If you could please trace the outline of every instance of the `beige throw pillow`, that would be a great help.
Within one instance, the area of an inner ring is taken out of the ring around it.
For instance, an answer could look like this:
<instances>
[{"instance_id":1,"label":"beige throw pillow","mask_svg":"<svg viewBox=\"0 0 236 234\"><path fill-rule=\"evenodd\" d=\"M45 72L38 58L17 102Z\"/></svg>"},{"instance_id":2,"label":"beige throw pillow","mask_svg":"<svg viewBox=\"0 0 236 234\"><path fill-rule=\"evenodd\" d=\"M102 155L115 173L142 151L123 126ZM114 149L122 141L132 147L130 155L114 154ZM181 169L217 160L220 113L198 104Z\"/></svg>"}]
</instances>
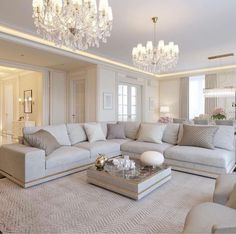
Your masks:
<instances>
[{"instance_id":1,"label":"beige throw pillow","mask_svg":"<svg viewBox=\"0 0 236 234\"><path fill-rule=\"evenodd\" d=\"M123 139L127 138L125 136L125 132L124 125L122 124L107 124L107 139Z\"/></svg>"},{"instance_id":2,"label":"beige throw pillow","mask_svg":"<svg viewBox=\"0 0 236 234\"><path fill-rule=\"evenodd\" d=\"M166 125L154 124L141 124L138 136L138 141L146 142L157 143L161 144L162 142L163 133L165 129Z\"/></svg>"},{"instance_id":3,"label":"beige throw pillow","mask_svg":"<svg viewBox=\"0 0 236 234\"><path fill-rule=\"evenodd\" d=\"M44 150L46 155L47 156L57 149L58 148L60 148L60 144L59 144L54 136L48 132L44 130L40 130L35 133L31 134L26 134L25 133L24 138L30 146L40 149Z\"/></svg>"},{"instance_id":4,"label":"beige throw pillow","mask_svg":"<svg viewBox=\"0 0 236 234\"><path fill-rule=\"evenodd\" d=\"M100 124L84 124L84 128L88 138L89 142L92 143L98 141L106 141L106 138Z\"/></svg>"},{"instance_id":5,"label":"beige throw pillow","mask_svg":"<svg viewBox=\"0 0 236 234\"><path fill-rule=\"evenodd\" d=\"M184 146L193 146L205 148L210 149L214 149L214 138L216 133L218 129L218 127L212 126L196 126L183 124L183 134L182 138L179 143L179 145Z\"/></svg>"},{"instance_id":6,"label":"beige throw pillow","mask_svg":"<svg viewBox=\"0 0 236 234\"><path fill-rule=\"evenodd\" d=\"M236 209L236 184L235 182L234 188L230 195L228 202L227 201L226 205L231 208Z\"/></svg>"}]
</instances>

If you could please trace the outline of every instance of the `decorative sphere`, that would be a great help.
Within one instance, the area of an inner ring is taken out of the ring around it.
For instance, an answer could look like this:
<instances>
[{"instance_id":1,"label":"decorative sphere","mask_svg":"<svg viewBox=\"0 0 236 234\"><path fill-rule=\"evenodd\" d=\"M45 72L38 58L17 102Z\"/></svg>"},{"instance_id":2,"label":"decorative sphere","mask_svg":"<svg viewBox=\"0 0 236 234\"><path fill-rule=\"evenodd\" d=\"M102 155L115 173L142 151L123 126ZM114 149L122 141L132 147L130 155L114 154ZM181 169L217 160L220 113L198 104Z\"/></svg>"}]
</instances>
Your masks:
<instances>
[{"instance_id":1,"label":"decorative sphere","mask_svg":"<svg viewBox=\"0 0 236 234\"><path fill-rule=\"evenodd\" d=\"M148 152L144 152L140 157L140 159L141 163L145 165L146 166L151 166L156 167L161 166L164 162L164 158L163 154L160 153L155 151L146 151Z\"/></svg>"}]
</instances>

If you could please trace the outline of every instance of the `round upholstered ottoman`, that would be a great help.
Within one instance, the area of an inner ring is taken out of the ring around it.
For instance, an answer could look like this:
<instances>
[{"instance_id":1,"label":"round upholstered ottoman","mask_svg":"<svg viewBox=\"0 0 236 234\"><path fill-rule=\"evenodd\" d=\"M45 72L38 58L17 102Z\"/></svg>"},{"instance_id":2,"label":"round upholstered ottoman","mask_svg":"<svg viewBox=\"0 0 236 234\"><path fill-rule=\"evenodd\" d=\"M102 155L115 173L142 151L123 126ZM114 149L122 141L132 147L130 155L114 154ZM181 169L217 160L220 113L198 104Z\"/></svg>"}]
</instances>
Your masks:
<instances>
[{"instance_id":1,"label":"round upholstered ottoman","mask_svg":"<svg viewBox=\"0 0 236 234\"><path fill-rule=\"evenodd\" d=\"M163 154L160 153L155 151L146 151L148 152L144 152L140 157L140 160L143 165L147 166L151 166L156 167L161 166L164 162L164 158Z\"/></svg>"}]
</instances>

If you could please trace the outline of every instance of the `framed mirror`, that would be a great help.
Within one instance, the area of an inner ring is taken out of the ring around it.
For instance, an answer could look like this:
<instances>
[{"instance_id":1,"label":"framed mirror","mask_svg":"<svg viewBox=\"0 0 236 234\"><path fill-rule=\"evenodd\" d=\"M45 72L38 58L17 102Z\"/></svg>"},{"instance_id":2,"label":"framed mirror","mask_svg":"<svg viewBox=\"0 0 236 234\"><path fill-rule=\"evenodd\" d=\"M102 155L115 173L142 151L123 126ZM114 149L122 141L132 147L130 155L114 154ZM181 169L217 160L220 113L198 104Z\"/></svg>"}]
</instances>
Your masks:
<instances>
[{"instance_id":1,"label":"framed mirror","mask_svg":"<svg viewBox=\"0 0 236 234\"><path fill-rule=\"evenodd\" d=\"M32 90L25 90L24 93L24 113L32 113Z\"/></svg>"}]
</instances>

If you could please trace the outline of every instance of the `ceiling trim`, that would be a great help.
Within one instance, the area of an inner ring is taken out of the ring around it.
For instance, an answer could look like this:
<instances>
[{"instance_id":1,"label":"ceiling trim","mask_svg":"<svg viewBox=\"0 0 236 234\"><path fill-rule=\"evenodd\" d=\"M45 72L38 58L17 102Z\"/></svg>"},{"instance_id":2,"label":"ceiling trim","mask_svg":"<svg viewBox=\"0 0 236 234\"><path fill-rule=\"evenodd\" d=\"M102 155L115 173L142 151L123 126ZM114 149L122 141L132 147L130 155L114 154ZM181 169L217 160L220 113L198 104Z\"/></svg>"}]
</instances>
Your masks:
<instances>
[{"instance_id":1,"label":"ceiling trim","mask_svg":"<svg viewBox=\"0 0 236 234\"><path fill-rule=\"evenodd\" d=\"M207 74L215 72L232 70L236 69L236 65L234 63L233 65L221 66L209 68L199 69L187 71L181 72L171 73L167 74L159 75L159 77L158 77L160 80L168 78L176 78L186 76L192 76L202 74Z\"/></svg>"},{"instance_id":2,"label":"ceiling trim","mask_svg":"<svg viewBox=\"0 0 236 234\"><path fill-rule=\"evenodd\" d=\"M156 75L152 73L147 72L126 64L122 63L100 56L90 53L83 51L77 50L73 50L67 47L63 46L61 47L57 46L53 43L38 37L25 33L19 31L2 25L0 25L0 37L8 40L17 41L23 43L27 45L31 44L31 46L35 47L35 46L41 49L46 49L42 47L45 46L47 47L47 49L52 48L57 50L68 56L68 52L71 56L71 54L76 55L77 60L78 58L84 61L92 63L97 63L116 66L136 72L144 74L150 76L155 77ZM27 41L27 44L23 42Z\"/></svg>"},{"instance_id":3,"label":"ceiling trim","mask_svg":"<svg viewBox=\"0 0 236 234\"><path fill-rule=\"evenodd\" d=\"M75 51L67 47L63 46L61 47L57 46L53 43L36 36L16 30L6 26L0 24L0 38L16 42L36 48L45 50L51 52L57 53L63 55L79 59L83 61L105 65L109 65L126 69L130 71L139 73L160 79L160 80L164 79L181 77L189 75L207 74L208 73L220 71L236 69L236 64L225 66L206 68L201 69L189 70L177 72L162 74L155 74L141 70L132 66L113 60L87 52L78 50Z\"/></svg>"}]
</instances>

